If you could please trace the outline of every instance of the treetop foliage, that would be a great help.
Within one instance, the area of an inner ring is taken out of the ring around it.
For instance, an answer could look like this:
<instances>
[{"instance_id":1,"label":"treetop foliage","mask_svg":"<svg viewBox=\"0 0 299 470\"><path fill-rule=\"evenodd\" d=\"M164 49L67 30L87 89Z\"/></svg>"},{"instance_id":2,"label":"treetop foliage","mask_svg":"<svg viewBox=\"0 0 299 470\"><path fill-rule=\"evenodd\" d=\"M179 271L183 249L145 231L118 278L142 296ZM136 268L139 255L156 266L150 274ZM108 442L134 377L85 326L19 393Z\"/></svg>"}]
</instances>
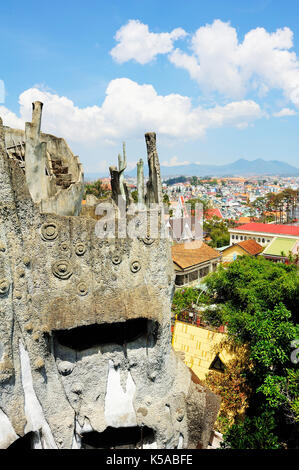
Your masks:
<instances>
[{"instance_id":1,"label":"treetop foliage","mask_svg":"<svg viewBox=\"0 0 299 470\"><path fill-rule=\"evenodd\" d=\"M249 449L254 448L268 448L291 447L295 445L294 435L298 434L299 412L299 374L297 366L291 360L292 349L291 344L294 339L299 338L299 327L296 322L299 297L299 285L298 268L294 265L274 263L261 257L256 258L245 256L238 258L226 268L220 267L218 271L209 275L205 282L213 299L219 306L219 314L228 331L228 336L234 344L248 347L249 354L247 364L241 364L239 385L244 385L242 377L246 377L246 385L250 391L248 395L245 419L241 419L235 411L235 421L226 431L224 438L226 447ZM214 381L214 390L221 395L225 388L224 375L218 384ZM225 399L231 398L235 392L231 391ZM227 375L231 367L228 363ZM211 383L211 376L207 378Z\"/></svg>"}]
</instances>

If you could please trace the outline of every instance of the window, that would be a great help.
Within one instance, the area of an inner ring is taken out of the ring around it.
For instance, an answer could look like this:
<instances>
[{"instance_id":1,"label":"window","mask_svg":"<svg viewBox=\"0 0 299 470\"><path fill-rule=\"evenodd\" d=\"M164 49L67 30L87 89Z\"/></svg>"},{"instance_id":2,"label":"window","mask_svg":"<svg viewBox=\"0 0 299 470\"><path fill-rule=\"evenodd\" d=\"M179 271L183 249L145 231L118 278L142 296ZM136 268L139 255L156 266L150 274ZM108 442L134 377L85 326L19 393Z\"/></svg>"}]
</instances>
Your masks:
<instances>
[{"instance_id":1,"label":"window","mask_svg":"<svg viewBox=\"0 0 299 470\"><path fill-rule=\"evenodd\" d=\"M270 243L270 240L268 238L267 243Z\"/></svg>"},{"instance_id":2,"label":"window","mask_svg":"<svg viewBox=\"0 0 299 470\"><path fill-rule=\"evenodd\" d=\"M202 268L199 272L199 274L200 278L201 278L205 276L209 273L209 266L206 266L208 267Z\"/></svg>"},{"instance_id":3,"label":"window","mask_svg":"<svg viewBox=\"0 0 299 470\"><path fill-rule=\"evenodd\" d=\"M240 236L240 240L243 240L243 236Z\"/></svg>"},{"instance_id":4,"label":"window","mask_svg":"<svg viewBox=\"0 0 299 470\"><path fill-rule=\"evenodd\" d=\"M177 275L175 279L175 285L180 286L184 285L184 275Z\"/></svg>"},{"instance_id":5,"label":"window","mask_svg":"<svg viewBox=\"0 0 299 470\"><path fill-rule=\"evenodd\" d=\"M198 279L198 270L194 270L196 271L189 273L189 282L192 282Z\"/></svg>"},{"instance_id":6,"label":"window","mask_svg":"<svg viewBox=\"0 0 299 470\"><path fill-rule=\"evenodd\" d=\"M262 239L262 243L265 243L265 239L263 237Z\"/></svg>"},{"instance_id":7,"label":"window","mask_svg":"<svg viewBox=\"0 0 299 470\"><path fill-rule=\"evenodd\" d=\"M236 240L238 240L238 235L236 235Z\"/></svg>"},{"instance_id":8,"label":"window","mask_svg":"<svg viewBox=\"0 0 299 470\"><path fill-rule=\"evenodd\" d=\"M236 236L232 235L232 239L236 238L234 237Z\"/></svg>"},{"instance_id":9,"label":"window","mask_svg":"<svg viewBox=\"0 0 299 470\"><path fill-rule=\"evenodd\" d=\"M259 237L258 240L259 244L261 240Z\"/></svg>"}]
</instances>

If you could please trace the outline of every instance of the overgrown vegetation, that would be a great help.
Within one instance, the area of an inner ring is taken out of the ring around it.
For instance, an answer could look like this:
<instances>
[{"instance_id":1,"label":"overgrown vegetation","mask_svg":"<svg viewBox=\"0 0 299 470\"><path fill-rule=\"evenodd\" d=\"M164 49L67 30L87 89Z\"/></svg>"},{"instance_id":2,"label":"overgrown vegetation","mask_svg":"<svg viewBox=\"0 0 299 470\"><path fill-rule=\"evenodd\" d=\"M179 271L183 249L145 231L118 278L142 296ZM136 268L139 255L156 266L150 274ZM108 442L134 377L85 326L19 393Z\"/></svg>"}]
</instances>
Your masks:
<instances>
[{"instance_id":1,"label":"overgrown vegetation","mask_svg":"<svg viewBox=\"0 0 299 470\"><path fill-rule=\"evenodd\" d=\"M245 256L237 259L227 269L221 268L205 280L210 294L219 305L223 324L226 323L230 344L248 348L247 360L237 364L230 364L222 377L214 378L212 372L206 381L225 399L228 409L235 399L235 388L226 386L229 382L234 383L236 378L240 393L243 386L247 387L245 416L235 414L232 422L227 420L224 438L224 447L243 449L261 448L265 449L295 446L295 437L298 432L299 417L298 384L299 377L297 367L290 359L292 350L290 342L299 337L299 330L296 320L299 297L299 281L297 267L292 265L275 264L262 258L253 258ZM237 376L233 374L238 370Z\"/></svg>"},{"instance_id":2,"label":"overgrown vegetation","mask_svg":"<svg viewBox=\"0 0 299 470\"><path fill-rule=\"evenodd\" d=\"M95 196L96 198L100 199L108 197L110 195L110 191L107 190L103 185L102 181L100 179L94 182L86 183L84 189L84 200L86 197L86 195L91 194Z\"/></svg>"},{"instance_id":3,"label":"overgrown vegetation","mask_svg":"<svg viewBox=\"0 0 299 470\"><path fill-rule=\"evenodd\" d=\"M180 176L176 177L170 178L164 182L169 186L179 183L184 183L188 181L189 179L188 177L184 176Z\"/></svg>"},{"instance_id":4,"label":"overgrown vegetation","mask_svg":"<svg viewBox=\"0 0 299 470\"><path fill-rule=\"evenodd\" d=\"M298 204L299 194L299 190L294 190L290 188L287 188L282 191L278 193L268 193L263 197L259 197L250 205L253 215L257 212L260 219L264 222L268 222L273 221L276 223L282 223L286 218L286 222L289 223L295 219L296 208Z\"/></svg>"},{"instance_id":5,"label":"overgrown vegetation","mask_svg":"<svg viewBox=\"0 0 299 470\"><path fill-rule=\"evenodd\" d=\"M204 231L210 236L211 240L208 244L213 247L216 248L229 245L230 241L230 237L227 226L226 222L219 218L214 216L211 220L205 220L203 227Z\"/></svg>"},{"instance_id":6,"label":"overgrown vegetation","mask_svg":"<svg viewBox=\"0 0 299 470\"><path fill-rule=\"evenodd\" d=\"M198 302L203 303L210 303L210 297L200 290L195 288L189 287L190 288L177 289L174 294L172 306L172 310L175 314L179 315L182 311L186 310L191 309L193 304L197 304Z\"/></svg>"},{"instance_id":7,"label":"overgrown vegetation","mask_svg":"<svg viewBox=\"0 0 299 470\"><path fill-rule=\"evenodd\" d=\"M294 363L294 340L299 339L299 328L297 323L299 296L299 283L298 270L295 265L286 265L269 261L261 257L255 258L245 256L237 258L227 269L222 267L205 278L207 292L203 293L197 288L186 288L175 291L172 310L177 314L185 311L186 321L189 317L188 311L202 304L206 305L200 314L201 320L212 326L225 325L228 334L224 346L228 350L235 352L234 359L227 363L224 372L210 371L206 379L207 385L222 398L222 403L215 427L224 434L224 447L238 449L267 449L292 448L298 445L299 405L299 374L298 365ZM293 361L290 359L293 351Z\"/></svg>"}]
</instances>

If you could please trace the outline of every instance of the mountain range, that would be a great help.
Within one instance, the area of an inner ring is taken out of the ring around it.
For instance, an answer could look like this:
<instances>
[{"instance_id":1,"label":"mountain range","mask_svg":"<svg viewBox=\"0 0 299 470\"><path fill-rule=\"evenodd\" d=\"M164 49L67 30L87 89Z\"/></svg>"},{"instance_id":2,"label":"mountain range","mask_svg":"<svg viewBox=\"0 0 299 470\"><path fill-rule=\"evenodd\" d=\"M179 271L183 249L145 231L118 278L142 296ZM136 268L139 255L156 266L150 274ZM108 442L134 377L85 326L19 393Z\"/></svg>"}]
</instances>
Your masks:
<instances>
[{"instance_id":1,"label":"mountain range","mask_svg":"<svg viewBox=\"0 0 299 470\"><path fill-rule=\"evenodd\" d=\"M212 177L229 176L299 176L299 169L293 166L283 162L275 160L266 161L262 159L258 159L251 161L244 159L238 159L235 162L223 165L216 165L198 164L192 163L184 165L179 165L170 167L161 165L161 172L162 178L178 176L199 176L204 177L208 176ZM104 176L103 174L87 173L85 176L85 180L93 180ZM136 177L137 173L136 166L134 169L124 173L128 177ZM148 176L147 164L144 169L145 176Z\"/></svg>"}]
</instances>

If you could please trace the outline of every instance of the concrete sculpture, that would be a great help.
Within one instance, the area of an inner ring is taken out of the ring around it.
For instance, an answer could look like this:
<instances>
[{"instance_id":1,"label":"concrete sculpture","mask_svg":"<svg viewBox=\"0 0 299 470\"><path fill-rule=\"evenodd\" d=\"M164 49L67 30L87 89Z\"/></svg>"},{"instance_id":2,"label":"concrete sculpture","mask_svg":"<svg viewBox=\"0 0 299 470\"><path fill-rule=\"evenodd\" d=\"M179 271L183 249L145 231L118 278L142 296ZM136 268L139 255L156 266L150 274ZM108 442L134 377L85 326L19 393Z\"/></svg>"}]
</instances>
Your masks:
<instances>
[{"instance_id":1,"label":"concrete sculpture","mask_svg":"<svg viewBox=\"0 0 299 470\"><path fill-rule=\"evenodd\" d=\"M219 406L219 398L194 380L190 371L173 351L171 345L170 310L174 279L169 240L160 236L106 237L104 224L102 237L97 229L97 221L90 217L79 216L83 191L83 174L81 165L63 139L40 132L42 103L34 102L32 122L26 124L25 132L4 127L0 119L0 378L0 448L21 447L66 449L71 448L207 448ZM143 165L139 164L139 205L148 216L150 202L161 204L161 188L159 164L155 143L155 134L146 134L150 174L144 195ZM126 209L129 213L131 202L123 176L126 160L125 155L119 159L119 168L111 168L114 211L118 211L118 195L125 200ZM131 214L126 223L137 222Z\"/></svg>"}]
</instances>

